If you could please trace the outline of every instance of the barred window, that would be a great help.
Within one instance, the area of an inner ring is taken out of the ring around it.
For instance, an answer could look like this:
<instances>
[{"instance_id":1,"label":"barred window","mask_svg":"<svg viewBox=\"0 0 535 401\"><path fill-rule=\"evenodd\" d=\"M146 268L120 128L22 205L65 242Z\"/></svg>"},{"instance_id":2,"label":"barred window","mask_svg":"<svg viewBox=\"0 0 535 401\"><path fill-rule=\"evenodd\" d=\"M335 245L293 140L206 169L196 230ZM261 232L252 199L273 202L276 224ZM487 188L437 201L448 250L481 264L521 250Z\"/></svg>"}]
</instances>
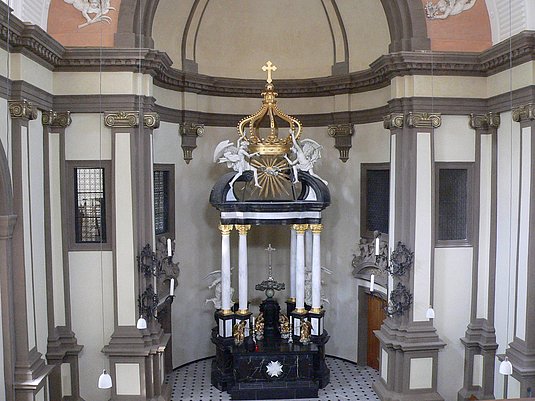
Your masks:
<instances>
[{"instance_id":1,"label":"barred window","mask_svg":"<svg viewBox=\"0 0 535 401\"><path fill-rule=\"evenodd\" d=\"M155 230L155 234L158 235L166 233L169 231L169 171L161 170L154 170L154 208Z\"/></svg>"},{"instance_id":2,"label":"barred window","mask_svg":"<svg viewBox=\"0 0 535 401\"><path fill-rule=\"evenodd\" d=\"M373 232L377 230L383 234L388 234L390 197L390 173L389 164L385 163L376 163L372 164L362 164L361 171L361 236L364 238L373 238Z\"/></svg>"},{"instance_id":3,"label":"barred window","mask_svg":"<svg viewBox=\"0 0 535 401\"><path fill-rule=\"evenodd\" d=\"M104 168L97 168L81 167L74 169L75 212L75 233L76 243L101 243L106 242L106 228Z\"/></svg>"},{"instance_id":4,"label":"barred window","mask_svg":"<svg viewBox=\"0 0 535 401\"><path fill-rule=\"evenodd\" d=\"M471 164L467 163L437 163L436 173L437 213L437 226L436 233L438 245L447 246L469 245L471 240L471 201L472 169Z\"/></svg>"}]
</instances>

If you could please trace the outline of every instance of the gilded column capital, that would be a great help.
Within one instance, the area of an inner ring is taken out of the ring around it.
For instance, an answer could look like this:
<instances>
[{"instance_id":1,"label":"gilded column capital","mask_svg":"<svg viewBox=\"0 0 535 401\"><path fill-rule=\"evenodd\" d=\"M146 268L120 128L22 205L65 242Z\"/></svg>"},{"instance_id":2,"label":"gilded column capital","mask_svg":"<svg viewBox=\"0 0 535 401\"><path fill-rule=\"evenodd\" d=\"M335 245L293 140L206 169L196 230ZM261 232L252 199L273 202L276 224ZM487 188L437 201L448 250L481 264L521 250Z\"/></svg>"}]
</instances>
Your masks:
<instances>
[{"instance_id":1,"label":"gilded column capital","mask_svg":"<svg viewBox=\"0 0 535 401\"><path fill-rule=\"evenodd\" d=\"M61 112L57 112L52 110L48 111L43 111L41 121L43 126L48 126L52 128L66 128L71 124L72 120L70 115L70 111Z\"/></svg>"},{"instance_id":2,"label":"gilded column capital","mask_svg":"<svg viewBox=\"0 0 535 401\"><path fill-rule=\"evenodd\" d=\"M304 234L305 232L309 227L309 225L307 224L296 224L292 225L292 227L296 232L298 234Z\"/></svg>"},{"instance_id":3,"label":"gilded column capital","mask_svg":"<svg viewBox=\"0 0 535 401\"><path fill-rule=\"evenodd\" d=\"M528 120L535 120L535 103L528 103L528 104L515 108L512 111L512 117L513 121L518 122L520 122Z\"/></svg>"},{"instance_id":4,"label":"gilded column capital","mask_svg":"<svg viewBox=\"0 0 535 401\"><path fill-rule=\"evenodd\" d=\"M498 128L500 124L500 113L489 112L484 114L477 114L471 113L469 117L469 124L472 129L479 129Z\"/></svg>"},{"instance_id":5,"label":"gilded column capital","mask_svg":"<svg viewBox=\"0 0 535 401\"><path fill-rule=\"evenodd\" d=\"M160 117L158 113L154 112L145 112L143 116L143 123L145 128L151 129L155 129L159 128L160 124Z\"/></svg>"},{"instance_id":6,"label":"gilded column capital","mask_svg":"<svg viewBox=\"0 0 535 401\"><path fill-rule=\"evenodd\" d=\"M8 101L10 117L13 119L18 119L35 120L37 117L37 108L32 103L25 100L10 100Z\"/></svg>"},{"instance_id":7,"label":"gilded column capital","mask_svg":"<svg viewBox=\"0 0 535 401\"><path fill-rule=\"evenodd\" d=\"M441 113L416 112L409 112L406 116L406 123L409 128L437 128L441 126Z\"/></svg>"},{"instance_id":8,"label":"gilded column capital","mask_svg":"<svg viewBox=\"0 0 535 401\"><path fill-rule=\"evenodd\" d=\"M104 123L106 127L113 128L135 128L139 126L139 111L118 111L116 112L105 112Z\"/></svg>"},{"instance_id":9,"label":"gilded column capital","mask_svg":"<svg viewBox=\"0 0 535 401\"><path fill-rule=\"evenodd\" d=\"M404 115L401 113L393 113L386 115L383 119L383 124L385 129L399 129L403 128L404 124Z\"/></svg>"},{"instance_id":10,"label":"gilded column capital","mask_svg":"<svg viewBox=\"0 0 535 401\"><path fill-rule=\"evenodd\" d=\"M247 235L248 231L251 229L251 225L235 225L235 227L241 236L242 235Z\"/></svg>"},{"instance_id":11,"label":"gilded column capital","mask_svg":"<svg viewBox=\"0 0 535 401\"><path fill-rule=\"evenodd\" d=\"M221 232L222 235L230 235L230 233L232 230L234 226L232 225L224 225L220 224L218 227Z\"/></svg>"},{"instance_id":12,"label":"gilded column capital","mask_svg":"<svg viewBox=\"0 0 535 401\"><path fill-rule=\"evenodd\" d=\"M310 224L309 226L313 234L320 234L322 232L323 228L323 224Z\"/></svg>"},{"instance_id":13,"label":"gilded column capital","mask_svg":"<svg viewBox=\"0 0 535 401\"><path fill-rule=\"evenodd\" d=\"M191 123L186 123L180 124L179 130L182 140L181 146L183 150L183 157L186 163L189 164L193 157L193 150L197 147L196 143L197 137L203 136L205 128L203 124Z\"/></svg>"},{"instance_id":14,"label":"gilded column capital","mask_svg":"<svg viewBox=\"0 0 535 401\"><path fill-rule=\"evenodd\" d=\"M340 156L340 160L345 163L349 158L349 151L352 146L352 137L354 134L354 129L353 124L349 123L344 124L334 124L328 126L328 135L335 138L335 143L334 147L339 150Z\"/></svg>"}]
</instances>

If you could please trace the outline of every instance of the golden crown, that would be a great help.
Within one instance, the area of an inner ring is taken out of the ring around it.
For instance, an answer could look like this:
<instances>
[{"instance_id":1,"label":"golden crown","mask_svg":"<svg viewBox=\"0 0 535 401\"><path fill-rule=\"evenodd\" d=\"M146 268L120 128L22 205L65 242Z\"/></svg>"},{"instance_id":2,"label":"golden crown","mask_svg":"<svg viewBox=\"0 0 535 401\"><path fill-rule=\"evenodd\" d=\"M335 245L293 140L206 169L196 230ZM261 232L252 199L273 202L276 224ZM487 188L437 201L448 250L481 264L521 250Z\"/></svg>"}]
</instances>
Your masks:
<instances>
[{"instance_id":1,"label":"golden crown","mask_svg":"<svg viewBox=\"0 0 535 401\"><path fill-rule=\"evenodd\" d=\"M261 68L268 73L267 83L265 89L262 93L263 99L262 106L256 113L242 119L239 123L237 128L241 138L249 142L248 150L252 153L257 152L261 155L265 155L276 156L288 153L292 145L292 139L290 131L293 131L296 139L300 136L302 130L302 126L299 120L284 113L277 106L277 93L272 82L271 73L277 69L269 60L266 65ZM280 139L278 133L279 129L277 119L281 120L289 125L289 135ZM267 128L267 135L261 135L260 131L263 121L269 118L269 125Z\"/></svg>"}]
</instances>

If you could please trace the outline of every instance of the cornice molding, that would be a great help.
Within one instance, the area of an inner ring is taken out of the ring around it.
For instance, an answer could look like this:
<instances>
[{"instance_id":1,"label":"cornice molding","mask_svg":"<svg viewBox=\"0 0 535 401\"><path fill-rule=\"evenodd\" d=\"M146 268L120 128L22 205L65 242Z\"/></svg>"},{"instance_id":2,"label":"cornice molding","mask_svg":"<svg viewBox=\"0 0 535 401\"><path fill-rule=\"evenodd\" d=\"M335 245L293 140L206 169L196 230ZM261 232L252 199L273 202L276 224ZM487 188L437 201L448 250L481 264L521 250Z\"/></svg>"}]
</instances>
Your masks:
<instances>
[{"instance_id":1,"label":"cornice molding","mask_svg":"<svg viewBox=\"0 0 535 401\"><path fill-rule=\"evenodd\" d=\"M484 114L477 114L471 113L469 116L469 125L472 129L479 130L487 130L490 128L498 128L500 124L500 113L489 112Z\"/></svg>"},{"instance_id":2,"label":"cornice molding","mask_svg":"<svg viewBox=\"0 0 535 401\"><path fill-rule=\"evenodd\" d=\"M37 117L37 108L32 103L25 100L8 100L9 107L9 111L11 119L16 119L35 120Z\"/></svg>"},{"instance_id":3,"label":"cornice molding","mask_svg":"<svg viewBox=\"0 0 535 401\"><path fill-rule=\"evenodd\" d=\"M535 120L535 103L530 103L513 109L512 113L512 117L513 121L518 122L520 122L530 120Z\"/></svg>"},{"instance_id":4,"label":"cornice molding","mask_svg":"<svg viewBox=\"0 0 535 401\"><path fill-rule=\"evenodd\" d=\"M257 98L264 85L264 80L238 79L208 76L179 70L172 68L172 61L167 54L156 50L144 49L98 48L65 48L39 27L23 23L11 14L9 30L10 34L9 43L11 51L24 53L49 69L55 71L139 71L153 75L156 85L174 90L216 96L241 97L252 97ZM278 80L279 97L284 98L330 96L341 94L364 92L388 86L393 77L408 75L432 75L489 76L509 68L511 61L513 66L521 64L535 59L535 31L524 31L512 37L510 42L504 41L481 53L434 53L430 51L409 52L403 51L381 56L365 70L343 75L296 80ZM8 7L0 1L0 46L5 46L8 30L7 23Z\"/></svg>"},{"instance_id":5,"label":"cornice molding","mask_svg":"<svg viewBox=\"0 0 535 401\"><path fill-rule=\"evenodd\" d=\"M72 120L70 115L70 111L61 112L57 112L52 110L48 111L43 111L41 120L43 126L48 126L52 128L66 128L71 124Z\"/></svg>"}]
</instances>

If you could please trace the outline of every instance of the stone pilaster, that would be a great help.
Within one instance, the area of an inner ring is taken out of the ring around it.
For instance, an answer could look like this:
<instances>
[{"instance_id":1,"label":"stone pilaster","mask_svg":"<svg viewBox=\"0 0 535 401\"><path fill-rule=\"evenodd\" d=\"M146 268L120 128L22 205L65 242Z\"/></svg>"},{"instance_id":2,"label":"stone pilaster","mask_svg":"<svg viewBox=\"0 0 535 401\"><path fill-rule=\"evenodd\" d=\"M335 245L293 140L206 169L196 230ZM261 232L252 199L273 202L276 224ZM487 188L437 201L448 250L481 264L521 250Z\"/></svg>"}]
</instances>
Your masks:
<instances>
[{"instance_id":1,"label":"stone pilaster","mask_svg":"<svg viewBox=\"0 0 535 401\"><path fill-rule=\"evenodd\" d=\"M12 100L8 102L11 121L12 147L13 211L17 218L13 231L12 246L13 251L12 256L13 312L11 318L15 319L14 332L15 352L14 386L15 390L15 400L20 401L33 400L35 395L45 383L53 367L46 365L41 353L37 350L35 333L28 328L35 312L33 306L27 303L27 292L32 292L34 288L26 288L26 276L33 274L33 259L27 257L32 251L25 252L25 247L31 247L31 232L26 232L31 225L29 185L29 167L30 157L28 149L29 137L29 131L28 122L37 118L37 109L33 104L24 100ZM30 237L30 242L24 239Z\"/></svg>"},{"instance_id":2,"label":"stone pilaster","mask_svg":"<svg viewBox=\"0 0 535 401\"><path fill-rule=\"evenodd\" d=\"M500 117L498 113L489 112L484 114L470 114L469 119L469 126L476 131L475 142L475 167L474 180L475 184L473 224L473 260L470 319L465 335L461 340L465 348L465 364L463 382L463 387L458 394L458 400L469 400L473 395L480 399L490 399L494 397L494 382L495 360L497 345L494 324L495 283L496 263L496 229L497 221L496 217L497 159L497 130L500 124ZM474 382L474 371L477 365L482 371L480 382Z\"/></svg>"},{"instance_id":3,"label":"stone pilaster","mask_svg":"<svg viewBox=\"0 0 535 401\"><path fill-rule=\"evenodd\" d=\"M163 355L168 343L170 335L164 334L161 325L150 315L147 329L141 330L136 329L136 322L139 315L138 302L142 293L147 294L157 288L156 279L136 271L136 258L147 243L154 249L153 195L151 185L153 173L152 149L153 131L159 125L159 116L154 112L123 111L105 112L104 125L112 130L112 155L113 161L114 203L113 208L115 233L113 237L114 292L116 308L114 332L109 343L103 350L110 360L110 370L114 383L111 393L111 400L147 400L158 399L166 390L161 384ZM117 387L121 385L117 380L123 380L127 376L130 383L134 383L136 390L127 395L117 393ZM155 294L152 302L156 301L159 294Z\"/></svg>"},{"instance_id":4,"label":"stone pilaster","mask_svg":"<svg viewBox=\"0 0 535 401\"><path fill-rule=\"evenodd\" d=\"M433 261L434 237L431 212L433 209L432 198L433 150L433 129L439 127L441 122L441 114L410 111L404 114L394 113L384 117L384 127L391 130L391 176L393 180L390 197L394 197L394 209L391 213L389 236L391 246L400 241L411 250L415 250L415 243L419 244L414 264L404 276L394 278L393 285L403 284L413 295L414 300L409 310L398 316L388 317L376 335L380 342L380 379L375 383L374 388L382 400L394 401L399 400L442 400L437 388L438 353L445 345L438 336L432 322L425 318L425 312L432 301L431 297L433 282ZM418 209L419 219L415 218Z\"/></svg>"},{"instance_id":5,"label":"stone pilaster","mask_svg":"<svg viewBox=\"0 0 535 401\"><path fill-rule=\"evenodd\" d=\"M513 377L520 382L520 397L528 397L528 388L535 389L535 319L535 289L533 285L535 281L535 163L533 155L535 155L535 103L530 103L512 110L512 117L514 121L520 123L518 127L515 123L513 130L520 129L521 144L520 155L520 184L519 221L516 274L516 308L513 340L506 352L513 366Z\"/></svg>"}]
</instances>

